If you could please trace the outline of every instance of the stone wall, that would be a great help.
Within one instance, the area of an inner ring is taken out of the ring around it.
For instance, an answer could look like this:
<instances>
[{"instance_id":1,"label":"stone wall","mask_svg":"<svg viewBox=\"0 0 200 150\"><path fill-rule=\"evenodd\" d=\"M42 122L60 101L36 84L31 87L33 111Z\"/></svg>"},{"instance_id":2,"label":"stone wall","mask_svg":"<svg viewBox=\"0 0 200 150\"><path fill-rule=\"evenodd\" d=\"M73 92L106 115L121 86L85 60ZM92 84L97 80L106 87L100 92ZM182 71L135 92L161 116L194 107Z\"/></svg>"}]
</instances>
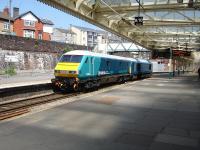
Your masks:
<instances>
[{"instance_id":1,"label":"stone wall","mask_svg":"<svg viewBox=\"0 0 200 150\"><path fill-rule=\"evenodd\" d=\"M51 41L37 40L29 38L18 37L16 36L6 35L0 34L0 48L1 48L5 50L25 51L35 52L39 52L56 53L63 53L61 52L65 49L70 49L68 48L75 50L92 50L92 47L90 47L79 45L69 44L57 42Z\"/></svg>"},{"instance_id":2,"label":"stone wall","mask_svg":"<svg viewBox=\"0 0 200 150\"><path fill-rule=\"evenodd\" d=\"M0 48L0 70L4 70L12 66L13 67L17 70L52 70L55 66L59 57L59 55L55 53L51 53L33 52L18 51L8 50L1 50Z\"/></svg>"},{"instance_id":3,"label":"stone wall","mask_svg":"<svg viewBox=\"0 0 200 150\"><path fill-rule=\"evenodd\" d=\"M10 67L13 66L17 71L22 70L50 70L54 69L55 66L59 57L60 57L64 50L71 49L87 50L86 46L75 45L56 42L39 40L32 39L13 36L7 35L1 35L0 33L0 73L5 71L5 69Z\"/></svg>"}]
</instances>

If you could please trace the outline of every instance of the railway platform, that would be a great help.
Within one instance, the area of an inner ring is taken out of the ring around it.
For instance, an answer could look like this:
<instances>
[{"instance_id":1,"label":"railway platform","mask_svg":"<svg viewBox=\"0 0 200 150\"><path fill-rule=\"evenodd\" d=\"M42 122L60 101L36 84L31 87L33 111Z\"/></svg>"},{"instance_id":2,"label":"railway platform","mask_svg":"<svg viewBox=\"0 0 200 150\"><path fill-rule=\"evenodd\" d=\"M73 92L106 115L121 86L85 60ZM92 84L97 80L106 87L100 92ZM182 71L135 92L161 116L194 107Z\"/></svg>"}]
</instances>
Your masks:
<instances>
[{"instance_id":1,"label":"railway platform","mask_svg":"<svg viewBox=\"0 0 200 150\"><path fill-rule=\"evenodd\" d=\"M8 101L12 101L24 98L36 96L36 95L45 93L45 94L52 91L51 88L51 80L53 77L53 72L51 71L45 71L41 72L19 72L15 75L11 76L5 75L0 75L0 104Z\"/></svg>"},{"instance_id":2,"label":"railway platform","mask_svg":"<svg viewBox=\"0 0 200 150\"><path fill-rule=\"evenodd\" d=\"M35 85L42 84L46 84L51 82L51 78L55 77L54 76L52 71L47 71L45 72L21 72L13 76L0 75L0 89L11 88L25 86Z\"/></svg>"},{"instance_id":3,"label":"railway platform","mask_svg":"<svg viewBox=\"0 0 200 150\"><path fill-rule=\"evenodd\" d=\"M99 92L92 92L88 94L77 97L73 103L58 105L55 107L20 117L0 122L0 149L5 150L25 150L23 149L34 150L38 149L43 150L86 150L90 149L95 150L159 150L200 150L200 144L200 81L196 74L185 74L181 76L169 79L167 75L157 75L152 78L131 82L121 85L117 85L113 88Z\"/></svg>"},{"instance_id":4,"label":"railway platform","mask_svg":"<svg viewBox=\"0 0 200 150\"><path fill-rule=\"evenodd\" d=\"M45 80L30 81L24 82L10 83L8 83L0 84L0 91L1 89L10 88L21 87L25 86L29 86L42 84L46 84L51 83L51 79L46 79L48 80L43 79Z\"/></svg>"}]
</instances>

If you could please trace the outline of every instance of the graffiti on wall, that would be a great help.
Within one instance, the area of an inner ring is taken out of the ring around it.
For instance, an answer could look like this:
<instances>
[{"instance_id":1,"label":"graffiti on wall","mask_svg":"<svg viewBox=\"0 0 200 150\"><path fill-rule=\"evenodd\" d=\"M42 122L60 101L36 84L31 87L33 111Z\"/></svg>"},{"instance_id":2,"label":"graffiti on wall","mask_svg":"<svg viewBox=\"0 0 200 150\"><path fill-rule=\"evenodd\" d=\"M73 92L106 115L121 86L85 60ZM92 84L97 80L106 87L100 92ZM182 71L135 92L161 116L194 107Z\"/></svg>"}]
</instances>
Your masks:
<instances>
[{"instance_id":1,"label":"graffiti on wall","mask_svg":"<svg viewBox=\"0 0 200 150\"><path fill-rule=\"evenodd\" d=\"M1 50L0 57L0 69L3 70L9 66L14 66L16 70L50 70L54 68L58 59L58 55L54 53L49 53L31 52L15 51L5 50Z\"/></svg>"}]
</instances>

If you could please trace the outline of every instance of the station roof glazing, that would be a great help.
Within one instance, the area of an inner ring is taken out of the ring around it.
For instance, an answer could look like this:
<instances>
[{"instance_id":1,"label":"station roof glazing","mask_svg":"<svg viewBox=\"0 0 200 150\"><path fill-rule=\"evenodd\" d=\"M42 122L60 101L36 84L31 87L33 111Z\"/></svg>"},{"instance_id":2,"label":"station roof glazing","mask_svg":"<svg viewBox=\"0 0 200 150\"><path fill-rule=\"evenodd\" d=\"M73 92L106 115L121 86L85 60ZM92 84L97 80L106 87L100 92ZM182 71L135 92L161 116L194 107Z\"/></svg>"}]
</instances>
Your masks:
<instances>
[{"instance_id":1,"label":"station roof glazing","mask_svg":"<svg viewBox=\"0 0 200 150\"><path fill-rule=\"evenodd\" d=\"M39 0L52 6L67 12L71 14L87 21L121 36L132 41L137 44L151 50L154 50L170 48L182 50L200 50L200 0ZM143 25L135 25L135 17L139 16L143 17ZM140 4L140 12L139 9L139 2Z\"/></svg>"}]
</instances>

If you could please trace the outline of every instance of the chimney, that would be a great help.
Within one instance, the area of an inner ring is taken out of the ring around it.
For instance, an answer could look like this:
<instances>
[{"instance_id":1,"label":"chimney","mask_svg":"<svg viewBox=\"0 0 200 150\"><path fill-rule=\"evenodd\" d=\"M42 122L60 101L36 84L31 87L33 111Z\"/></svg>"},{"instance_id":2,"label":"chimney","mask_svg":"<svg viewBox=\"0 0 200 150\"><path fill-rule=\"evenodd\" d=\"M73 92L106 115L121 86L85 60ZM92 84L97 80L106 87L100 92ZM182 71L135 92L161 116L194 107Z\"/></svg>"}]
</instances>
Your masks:
<instances>
[{"instance_id":1,"label":"chimney","mask_svg":"<svg viewBox=\"0 0 200 150\"><path fill-rule=\"evenodd\" d=\"M19 8L15 7L13 9L13 18L17 18L15 17L19 16Z\"/></svg>"},{"instance_id":2,"label":"chimney","mask_svg":"<svg viewBox=\"0 0 200 150\"><path fill-rule=\"evenodd\" d=\"M9 17L9 7L8 9L7 7L3 9L3 16L8 17Z\"/></svg>"}]
</instances>

